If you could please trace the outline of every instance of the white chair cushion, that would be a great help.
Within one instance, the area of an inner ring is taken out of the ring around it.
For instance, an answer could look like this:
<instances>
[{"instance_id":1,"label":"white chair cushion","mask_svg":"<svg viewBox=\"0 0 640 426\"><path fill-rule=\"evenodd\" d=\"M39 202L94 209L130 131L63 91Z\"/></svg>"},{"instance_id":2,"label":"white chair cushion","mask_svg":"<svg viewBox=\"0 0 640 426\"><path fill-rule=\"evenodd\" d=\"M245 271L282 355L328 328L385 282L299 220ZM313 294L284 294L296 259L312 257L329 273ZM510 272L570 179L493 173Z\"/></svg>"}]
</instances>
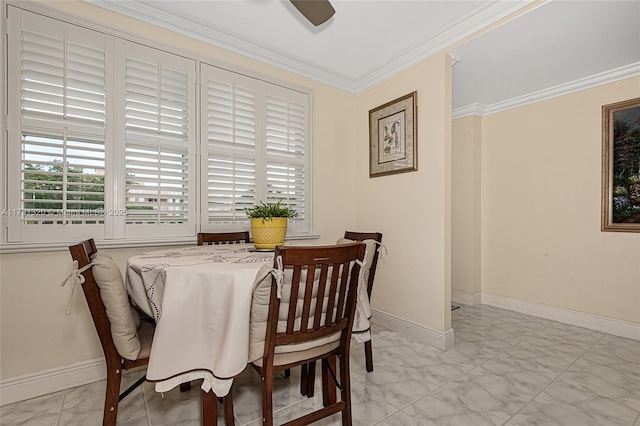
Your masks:
<instances>
[{"instance_id":1,"label":"white chair cushion","mask_svg":"<svg viewBox=\"0 0 640 426\"><path fill-rule=\"evenodd\" d=\"M261 359L264 354L264 349L272 279L272 274L264 274L271 269L266 266L256 275L259 277L254 286L250 318L250 330L249 361L253 362ZM276 365L283 365L301 359L306 359L312 349L337 342L340 337L340 332L314 340L296 344L277 346L274 353L278 355L290 354L285 357L277 356ZM284 332L290 303L292 272L292 268L285 268L285 274L279 313L277 332ZM304 292L300 292L298 296L296 313L298 321L294 324L294 329L300 329L301 315L304 298ZM308 322L313 323L316 301L314 296L311 303L311 314ZM317 283L319 279L319 269L314 281L313 295L317 296ZM302 271L301 282L306 282L306 271ZM326 313L323 313L322 321Z\"/></svg>"},{"instance_id":2,"label":"white chair cushion","mask_svg":"<svg viewBox=\"0 0 640 426\"><path fill-rule=\"evenodd\" d=\"M365 245L365 252L364 261L365 265L364 276L364 282L368 283L370 268L372 264L375 253L377 249L377 242L372 239L367 239L362 241ZM339 245L351 243L357 240L353 240L344 238L340 238L337 242Z\"/></svg>"},{"instance_id":3,"label":"white chair cushion","mask_svg":"<svg viewBox=\"0 0 640 426\"><path fill-rule=\"evenodd\" d=\"M368 283L370 272L370 268L372 264L376 249L378 249L376 240L371 239L367 239L362 241L365 245L365 251L364 262L365 266L362 275L362 279L358 284L358 303L357 303L354 317L353 330L354 333L363 332L370 329L370 319L372 315L369 303L364 303L364 301L368 301ZM340 238L337 242L337 244L345 244L354 242L355 240ZM370 340L370 335L366 335L363 339L366 340Z\"/></svg>"},{"instance_id":4,"label":"white chair cushion","mask_svg":"<svg viewBox=\"0 0 640 426\"><path fill-rule=\"evenodd\" d=\"M137 331L137 327L122 276L118 266L111 257L101 252L97 252L92 258L93 265L92 272L99 289L100 293L110 324L112 337L118 353L124 358L131 360L137 360L141 347Z\"/></svg>"}]
</instances>

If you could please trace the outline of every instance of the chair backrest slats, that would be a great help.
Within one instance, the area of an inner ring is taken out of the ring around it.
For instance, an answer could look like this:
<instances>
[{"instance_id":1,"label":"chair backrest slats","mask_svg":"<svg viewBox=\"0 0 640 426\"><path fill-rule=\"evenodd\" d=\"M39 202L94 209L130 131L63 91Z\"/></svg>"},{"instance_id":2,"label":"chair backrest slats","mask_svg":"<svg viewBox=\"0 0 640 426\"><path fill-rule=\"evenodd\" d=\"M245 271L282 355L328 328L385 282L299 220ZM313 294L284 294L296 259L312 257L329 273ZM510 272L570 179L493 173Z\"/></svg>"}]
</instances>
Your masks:
<instances>
[{"instance_id":1,"label":"chair backrest slats","mask_svg":"<svg viewBox=\"0 0 640 426\"><path fill-rule=\"evenodd\" d=\"M198 245L214 245L223 244L246 243L250 243L249 231L240 231L236 232L231 232L209 233L198 233L197 237L198 239Z\"/></svg>"},{"instance_id":2,"label":"chair backrest slats","mask_svg":"<svg viewBox=\"0 0 640 426\"><path fill-rule=\"evenodd\" d=\"M307 272L306 282L305 283L304 290L303 309L302 307L301 319L300 332L306 332L308 328L308 324L310 316L311 304L313 296L313 290L316 272L315 265L309 265Z\"/></svg>"},{"instance_id":3,"label":"chair backrest slats","mask_svg":"<svg viewBox=\"0 0 640 426\"><path fill-rule=\"evenodd\" d=\"M291 286L290 301L287 319L287 329L286 327L287 334L291 334L294 330L296 313L297 307L297 303L299 292L301 275L301 266L294 266Z\"/></svg>"},{"instance_id":4,"label":"chair backrest slats","mask_svg":"<svg viewBox=\"0 0 640 426\"><path fill-rule=\"evenodd\" d=\"M336 315L341 317L345 315L344 308L345 310L345 297L347 296L346 292L339 291L338 296L338 302L336 311ZM346 273L342 273L340 279L341 277L340 288L341 289L347 286L348 274ZM349 264L343 264L343 271L349 271ZM356 276L356 280L358 279Z\"/></svg>"},{"instance_id":5,"label":"chair backrest slats","mask_svg":"<svg viewBox=\"0 0 640 426\"><path fill-rule=\"evenodd\" d=\"M275 277L272 281L271 299L264 356L265 360L272 359L275 346L312 340L346 330L351 330L354 316L360 267L354 260L363 260L365 247L360 241L348 244L329 246L289 247L277 246L276 251L276 259L281 255L285 270L293 268L292 274L285 273L285 280L291 276L291 282L283 284L283 294L285 287L290 293L285 330L277 331L278 312L273 309L280 309L280 300L274 297L277 288ZM304 267L307 279L302 272ZM302 309L297 309L302 302Z\"/></svg>"},{"instance_id":6,"label":"chair backrest slats","mask_svg":"<svg viewBox=\"0 0 640 426\"><path fill-rule=\"evenodd\" d=\"M329 267L325 264L321 270L319 285L317 291L317 295L314 316L314 321L313 328L318 329L321 325L322 314L324 307L324 312L331 312L324 306L325 296L325 291L328 283L326 283ZM328 305L328 299L327 301L327 307ZM331 285L328 286L331 288Z\"/></svg>"},{"instance_id":7,"label":"chair backrest slats","mask_svg":"<svg viewBox=\"0 0 640 426\"><path fill-rule=\"evenodd\" d=\"M336 299L338 292L338 286L330 286L327 301L327 305L324 326L328 326L333 320L334 317L333 313L336 307ZM340 275L340 268L333 268L331 278L332 282L338 282Z\"/></svg>"}]
</instances>

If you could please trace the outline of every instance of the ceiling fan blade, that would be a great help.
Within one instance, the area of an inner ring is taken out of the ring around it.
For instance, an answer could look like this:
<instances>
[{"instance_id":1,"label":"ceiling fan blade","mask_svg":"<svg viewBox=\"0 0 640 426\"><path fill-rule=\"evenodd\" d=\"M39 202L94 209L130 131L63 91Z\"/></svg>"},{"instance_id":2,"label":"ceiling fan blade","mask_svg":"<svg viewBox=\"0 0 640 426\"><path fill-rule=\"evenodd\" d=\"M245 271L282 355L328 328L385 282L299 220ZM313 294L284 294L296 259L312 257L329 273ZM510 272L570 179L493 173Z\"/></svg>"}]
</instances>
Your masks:
<instances>
[{"instance_id":1,"label":"ceiling fan blade","mask_svg":"<svg viewBox=\"0 0 640 426\"><path fill-rule=\"evenodd\" d=\"M329 0L290 0L293 5L315 26L317 26L325 22L334 15L335 11Z\"/></svg>"}]
</instances>

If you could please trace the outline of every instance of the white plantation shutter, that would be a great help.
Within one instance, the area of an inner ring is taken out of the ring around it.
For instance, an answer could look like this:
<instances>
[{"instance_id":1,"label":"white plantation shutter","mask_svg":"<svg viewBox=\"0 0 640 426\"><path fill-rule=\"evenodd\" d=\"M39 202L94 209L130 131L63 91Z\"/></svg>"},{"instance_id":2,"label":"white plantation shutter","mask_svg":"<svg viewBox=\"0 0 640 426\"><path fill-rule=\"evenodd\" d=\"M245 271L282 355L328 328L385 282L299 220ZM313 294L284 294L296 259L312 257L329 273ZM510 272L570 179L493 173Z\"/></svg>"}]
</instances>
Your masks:
<instances>
[{"instance_id":1,"label":"white plantation shutter","mask_svg":"<svg viewBox=\"0 0 640 426\"><path fill-rule=\"evenodd\" d=\"M254 205L256 201L256 83L253 79L203 64L201 68L202 76L202 105L201 110L206 116L202 123L203 151L201 167L203 171L201 179L204 183L202 193L202 207L201 216L206 224L215 223L248 223L244 208Z\"/></svg>"},{"instance_id":2,"label":"white plantation shutter","mask_svg":"<svg viewBox=\"0 0 640 426\"><path fill-rule=\"evenodd\" d=\"M297 210L299 217L290 222L290 232L310 232L311 189L310 172L309 95L229 71L202 64L201 109L206 118L202 122L201 133L206 139L201 162L202 202L201 206L202 230L209 231L232 229L248 229L248 220L243 210L261 201L270 202L281 201Z\"/></svg>"},{"instance_id":3,"label":"white plantation shutter","mask_svg":"<svg viewBox=\"0 0 640 426\"><path fill-rule=\"evenodd\" d=\"M110 240L130 244L152 240L159 243L192 241L197 231L249 230L249 222L244 210L261 202L282 202L294 208L300 216L289 223L289 237L312 232L311 113L312 93L302 88L295 89L214 66L165 50L155 49L111 34L108 28L94 30L61 21L65 17L49 18L46 10L28 2L12 2L6 5L6 110L6 150L0 154L6 173L0 199L0 227L5 229L0 241L19 250L34 243L64 244L92 237L99 242Z\"/></svg>"},{"instance_id":4,"label":"white plantation shutter","mask_svg":"<svg viewBox=\"0 0 640 426\"><path fill-rule=\"evenodd\" d=\"M299 216L293 222L305 222L307 185L307 155L307 136L308 130L307 115L308 101L305 105L300 98L299 93L287 90L277 90L282 93L267 96L266 111L266 130L267 166L266 179L267 201L276 202L280 200L285 204L295 209Z\"/></svg>"},{"instance_id":5,"label":"white plantation shutter","mask_svg":"<svg viewBox=\"0 0 640 426\"><path fill-rule=\"evenodd\" d=\"M195 227L195 133L195 62L184 58L132 43L126 43L126 55L124 67L125 92L124 97L125 183L124 206L126 210L127 236L146 235L150 227L156 227L160 235L193 235Z\"/></svg>"},{"instance_id":6,"label":"white plantation shutter","mask_svg":"<svg viewBox=\"0 0 640 426\"><path fill-rule=\"evenodd\" d=\"M107 40L103 35L41 16L9 7L9 19L15 19L10 26L10 54L14 79L9 83L10 115L18 120L18 124L10 127L9 154L11 158L20 158L19 162L9 162L9 175L18 177L20 184L9 191L9 205L11 209L9 241L26 241L41 240L43 231L39 225L46 225L49 235L75 235L86 234L86 230L73 231L68 225L100 225L94 231L98 237L103 234L105 214L105 191L106 79Z\"/></svg>"}]
</instances>

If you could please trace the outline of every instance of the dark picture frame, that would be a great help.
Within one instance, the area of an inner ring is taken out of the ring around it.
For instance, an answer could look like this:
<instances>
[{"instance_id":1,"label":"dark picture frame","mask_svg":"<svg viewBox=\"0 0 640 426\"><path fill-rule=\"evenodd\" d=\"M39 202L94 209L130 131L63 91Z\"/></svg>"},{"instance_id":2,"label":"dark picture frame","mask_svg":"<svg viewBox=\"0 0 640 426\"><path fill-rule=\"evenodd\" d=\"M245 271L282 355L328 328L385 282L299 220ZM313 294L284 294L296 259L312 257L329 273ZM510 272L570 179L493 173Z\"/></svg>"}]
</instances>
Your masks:
<instances>
[{"instance_id":1,"label":"dark picture frame","mask_svg":"<svg viewBox=\"0 0 640 426\"><path fill-rule=\"evenodd\" d=\"M369 111L370 164L370 178L406 172L417 171L417 90Z\"/></svg>"},{"instance_id":2,"label":"dark picture frame","mask_svg":"<svg viewBox=\"0 0 640 426\"><path fill-rule=\"evenodd\" d=\"M602 202L601 231L628 232L640 232L640 97L602 106Z\"/></svg>"}]
</instances>

